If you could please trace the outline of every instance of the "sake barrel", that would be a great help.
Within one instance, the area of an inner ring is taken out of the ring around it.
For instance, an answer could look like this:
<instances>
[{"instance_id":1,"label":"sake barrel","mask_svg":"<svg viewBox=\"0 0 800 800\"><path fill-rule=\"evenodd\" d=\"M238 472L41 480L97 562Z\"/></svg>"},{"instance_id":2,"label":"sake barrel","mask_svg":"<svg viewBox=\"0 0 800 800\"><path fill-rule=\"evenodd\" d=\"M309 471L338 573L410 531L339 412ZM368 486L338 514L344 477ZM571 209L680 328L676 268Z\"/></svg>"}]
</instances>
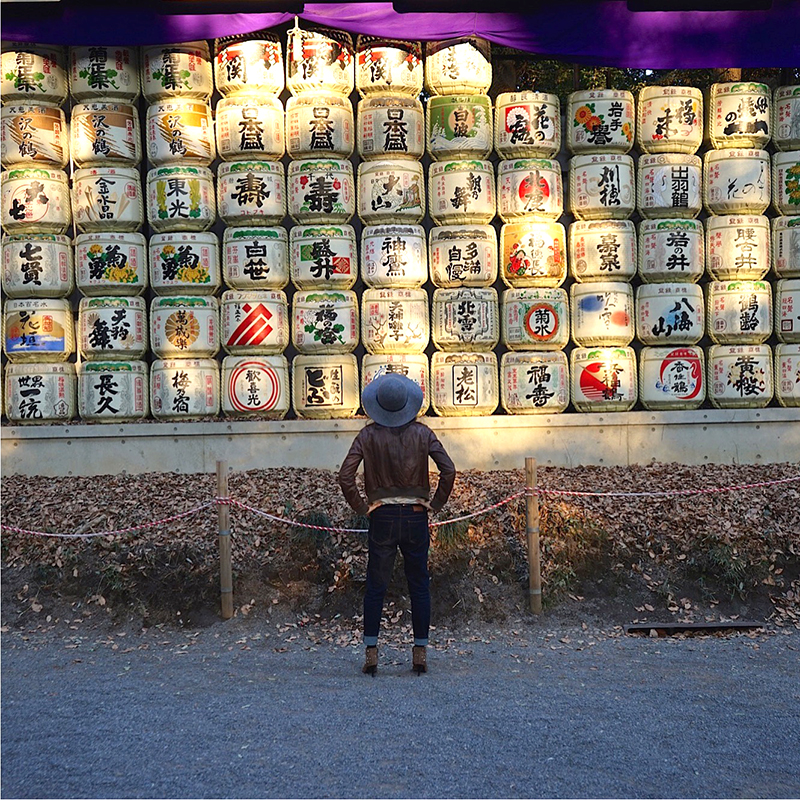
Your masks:
<instances>
[{"instance_id":1,"label":"sake barrel","mask_svg":"<svg viewBox=\"0 0 800 800\"><path fill-rule=\"evenodd\" d=\"M435 285L442 288L455 288L459 286L487 286L494 283L498 274L498 254L497 233L493 225L452 225L433 228L429 233L429 259L430 278Z\"/></svg>"},{"instance_id":2,"label":"sake barrel","mask_svg":"<svg viewBox=\"0 0 800 800\"><path fill-rule=\"evenodd\" d=\"M369 95L359 102L357 118L358 152L362 159L406 158L419 159L424 155L425 143L425 125L424 114L421 102L414 97L377 95Z\"/></svg>"},{"instance_id":3,"label":"sake barrel","mask_svg":"<svg viewBox=\"0 0 800 800\"><path fill-rule=\"evenodd\" d=\"M67 299L49 298L45 299L10 299L6 301L3 317L3 348L8 359L13 363L37 361L67 361L74 352L75 348L74 323L70 304Z\"/></svg>"},{"instance_id":4,"label":"sake barrel","mask_svg":"<svg viewBox=\"0 0 800 800\"><path fill-rule=\"evenodd\" d=\"M298 224L336 223L343 224L348 222L355 212L356 202L355 186L352 163L348 160L326 159L308 159L290 162L288 170L288 191L289 213Z\"/></svg>"},{"instance_id":5,"label":"sake barrel","mask_svg":"<svg viewBox=\"0 0 800 800\"><path fill-rule=\"evenodd\" d=\"M775 275L780 278L800 278L800 216L794 217L779 217L772 220L772 265Z\"/></svg>"},{"instance_id":6,"label":"sake barrel","mask_svg":"<svg viewBox=\"0 0 800 800\"><path fill-rule=\"evenodd\" d=\"M429 213L436 225L455 224L488 224L495 217L496 209L494 171L491 162L475 160L438 162L431 165L429 173Z\"/></svg>"},{"instance_id":7,"label":"sake barrel","mask_svg":"<svg viewBox=\"0 0 800 800\"><path fill-rule=\"evenodd\" d=\"M522 288L510 289L502 293L502 334L503 344L511 350L546 350L561 349L569 343L570 330L569 305L566 290L559 288Z\"/></svg>"},{"instance_id":8,"label":"sake barrel","mask_svg":"<svg viewBox=\"0 0 800 800\"><path fill-rule=\"evenodd\" d=\"M282 353L289 344L289 311L286 295L281 291L244 291L230 290L223 293L220 306L221 340L224 350L231 355L265 355Z\"/></svg>"},{"instance_id":9,"label":"sake barrel","mask_svg":"<svg viewBox=\"0 0 800 800\"><path fill-rule=\"evenodd\" d=\"M274 289L283 289L289 281L288 235L284 227L273 227L271 228L226 228L223 235L223 275L225 283L230 287L241 290Z\"/></svg>"},{"instance_id":10,"label":"sake barrel","mask_svg":"<svg viewBox=\"0 0 800 800\"><path fill-rule=\"evenodd\" d=\"M76 414L76 383L75 364L42 362L21 364L11 363L5 367L5 413L9 421L14 424L56 423L71 420Z\"/></svg>"},{"instance_id":11,"label":"sake barrel","mask_svg":"<svg viewBox=\"0 0 800 800\"><path fill-rule=\"evenodd\" d=\"M772 107L773 111L772 130L773 142L777 150L787 151L800 149L800 85L776 87Z\"/></svg>"},{"instance_id":12,"label":"sake barrel","mask_svg":"<svg viewBox=\"0 0 800 800\"><path fill-rule=\"evenodd\" d=\"M763 344L773 332L773 312L771 287L767 282L757 281L732 281L728 282L710 282L707 287L707 333L716 344Z\"/></svg>"},{"instance_id":13,"label":"sake barrel","mask_svg":"<svg viewBox=\"0 0 800 800\"><path fill-rule=\"evenodd\" d=\"M173 421L199 419L204 417L218 415L220 407L219 364L211 358L181 358L179 359L157 359L152 363L150 380L152 413L155 419Z\"/></svg>"},{"instance_id":14,"label":"sake barrel","mask_svg":"<svg viewBox=\"0 0 800 800\"><path fill-rule=\"evenodd\" d=\"M561 127L560 102L557 95L530 91L508 92L498 94L495 105L494 147L501 159L533 158L555 158L561 149Z\"/></svg>"},{"instance_id":15,"label":"sake barrel","mask_svg":"<svg viewBox=\"0 0 800 800\"><path fill-rule=\"evenodd\" d=\"M514 160L501 161L498 167L498 214L505 223L529 218L557 220L563 214L563 190L560 164L556 160L542 159L518 159Z\"/></svg>"},{"instance_id":16,"label":"sake barrel","mask_svg":"<svg viewBox=\"0 0 800 800\"><path fill-rule=\"evenodd\" d=\"M28 233L47 233L64 234L72 221L69 186L66 173L60 170L50 170L42 168L26 168L2 172L2 227L7 234Z\"/></svg>"},{"instance_id":17,"label":"sake barrel","mask_svg":"<svg viewBox=\"0 0 800 800\"><path fill-rule=\"evenodd\" d=\"M770 162L768 152L761 150L723 149L709 151L704 154L704 203L709 214L763 214L769 206L771 198Z\"/></svg>"},{"instance_id":18,"label":"sake barrel","mask_svg":"<svg viewBox=\"0 0 800 800\"><path fill-rule=\"evenodd\" d=\"M564 226L559 222L527 220L523 222L507 223L501 227L500 250L501 278L510 287L540 286L545 287L556 287L562 284L567 274L566 251L566 237Z\"/></svg>"},{"instance_id":19,"label":"sake barrel","mask_svg":"<svg viewBox=\"0 0 800 800\"><path fill-rule=\"evenodd\" d=\"M89 233L103 231L136 232L144 225L144 206L139 171L133 167L114 167L93 167L76 170L73 176L73 214L75 226L83 233Z\"/></svg>"},{"instance_id":20,"label":"sake barrel","mask_svg":"<svg viewBox=\"0 0 800 800\"><path fill-rule=\"evenodd\" d=\"M634 316L634 296L632 287L628 283L616 282L596 282L587 284L573 284L570 288L572 337L576 344L583 347L595 347L626 346L633 340L635 331Z\"/></svg>"},{"instance_id":21,"label":"sake barrel","mask_svg":"<svg viewBox=\"0 0 800 800\"><path fill-rule=\"evenodd\" d=\"M636 403L638 396L636 355L631 347L577 347L572 350L570 357L571 396L573 405L578 412L623 412L632 410Z\"/></svg>"},{"instance_id":22,"label":"sake barrel","mask_svg":"<svg viewBox=\"0 0 800 800\"><path fill-rule=\"evenodd\" d=\"M178 97L191 98L207 101L213 92L213 80L209 49L206 41L194 41L174 44L160 45L142 48L142 92L147 103L156 103Z\"/></svg>"},{"instance_id":23,"label":"sake barrel","mask_svg":"<svg viewBox=\"0 0 800 800\"><path fill-rule=\"evenodd\" d=\"M672 283L644 284L636 289L636 330L639 341L646 345L696 345L704 336L705 310L702 288L695 283Z\"/></svg>"},{"instance_id":24,"label":"sake barrel","mask_svg":"<svg viewBox=\"0 0 800 800\"><path fill-rule=\"evenodd\" d=\"M697 282L703 275L705 267L705 250L703 224L696 220L654 219L641 221L639 228L638 269L640 277L644 283L664 282Z\"/></svg>"},{"instance_id":25,"label":"sake barrel","mask_svg":"<svg viewBox=\"0 0 800 800\"><path fill-rule=\"evenodd\" d=\"M773 204L778 213L784 215L797 214L800 210L800 149L791 151L778 152L773 155L773 174L772 178Z\"/></svg>"},{"instance_id":26,"label":"sake barrel","mask_svg":"<svg viewBox=\"0 0 800 800\"><path fill-rule=\"evenodd\" d=\"M367 286L375 288L419 288L428 280L427 249L425 230L421 225L371 225L363 228L361 240L361 278Z\"/></svg>"},{"instance_id":27,"label":"sake barrel","mask_svg":"<svg viewBox=\"0 0 800 800\"><path fill-rule=\"evenodd\" d=\"M144 361L135 360L131 361L97 361L81 363L77 371L79 415L84 421L97 422L130 422L145 419L149 411L149 367Z\"/></svg>"},{"instance_id":28,"label":"sake barrel","mask_svg":"<svg viewBox=\"0 0 800 800\"><path fill-rule=\"evenodd\" d=\"M430 405L429 364L427 355L421 354L412 354L397 353L378 355L365 354L362 363L362 391L375 379L386 374L398 374L403 375L414 381L423 390L423 402L417 416L423 416L427 411Z\"/></svg>"},{"instance_id":29,"label":"sake barrel","mask_svg":"<svg viewBox=\"0 0 800 800\"><path fill-rule=\"evenodd\" d=\"M243 356L226 356L222 363L222 413L228 417L256 417L274 420L284 418L290 407L290 384L288 359L282 355L247 355Z\"/></svg>"},{"instance_id":30,"label":"sake barrel","mask_svg":"<svg viewBox=\"0 0 800 800\"><path fill-rule=\"evenodd\" d=\"M503 408L510 414L547 414L564 412L569 403L569 374L567 358L563 352L549 351L551 352L514 352L502 354L500 369L501 401Z\"/></svg>"},{"instance_id":31,"label":"sake barrel","mask_svg":"<svg viewBox=\"0 0 800 800\"><path fill-rule=\"evenodd\" d=\"M783 279L778 281L775 286L775 316L774 325L777 338L783 343L800 344L800 279Z\"/></svg>"},{"instance_id":32,"label":"sake barrel","mask_svg":"<svg viewBox=\"0 0 800 800\"><path fill-rule=\"evenodd\" d=\"M279 225L286 215L286 187L284 167L280 162L262 161L238 161L219 164L217 176L217 201L219 217L229 226L268 226Z\"/></svg>"},{"instance_id":33,"label":"sake barrel","mask_svg":"<svg viewBox=\"0 0 800 800\"><path fill-rule=\"evenodd\" d=\"M29 298L68 297L74 287L74 274L72 244L68 236L54 234L24 234L4 237L2 243L2 290L9 298Z\"/></svg>"},{"instance_id":34,"label":"sake barrel","mask_svg":"<svg viewBox=\"0 0 800 800\"><path fill-rule=\"evenodd\" d=\"M142 233L123 233L101 232L77 235L75 241L76 277L77 288L86 296L121 295L139 295L148 287L148 278L147 243Z\"/></svg>"},{"instance_id":35,"label":"sake barrel","mask_svg":"<svg viewBox=\"0 0 800 800\"><path fill-rule=\"evenodd\" d=\"M346 32L331 29L305 30L295 25L288 33L288 39L286 61L286 85L292 95L298 95L305 92L327 90L348 97L354 89L355 80L354 69L354 49L352 37Z\"/></svg>"},{"instance_id":36,"label":"sake barrel","mask_svg":"<svg viewBox=\"0 0 800 800\"><path fill-rule=\"evenodd\" d=\"M435 160L448 160L462 158L487 159L491 153L493 145L492 109L491 98L484 94L466 95L433 96L428 98L426 114L426 133L428 153Z\"/></svg>"},{"instance_id":37,"label":"sake barrel","mask_svg":"<svg viewBox=\"0 0 800 800\"><path fill-rule=\"evenodd\" d=\"M226 161L245 160L279 160L285 153L284 122L284 110L279 98L266 94L238 94L221 98L216 106L216 147L220 158Z\"/></svg>"},{"instance_id":38,"label":"sake barrel","mask_svg":"<svg viewBox=\"0 0 800 800\"><path fill-rule=\"evenodd\" d=\"M775 348L775 396L782 407L800 407L800 345L794 344L778 344Z\"/></svg>"},{"instance_id":39,"label":"sake barrel","mask_svg":"<svg viewBox=\"0 0 800 800\"><path fill-rule=\"evenodd\" d=\"M16 105L4 106L0 121L0 162L4 168L9 169L20 167L39 166L63 169L69 160L69 149L68 132L64 111L58 107L37 103L27 103Z\"/></svg>"},{"instance_id":40,"label":"sake barrel","mask_svg":"<svg viewBox=\"0 0 800 800\"><path fill-rule=\"evenodd\" d=\"M138 48L131 46L113 46L91 45L70 47L70 92L73 100L78 103L82 103L94 100L114 100L125 103L134 103L140 94L140 81Z\"/></svg>"},{"instance_id":41,"label":"sake barrel","mask_svg":"<svg viewBox=\"0 0 800 800\"><path fill-rule=\"evenodd\" d=\"M157 358L211 358L218 352L220 346L219 335L219 301L214 297L192 296L177 296L153 298L150 309L150 337L151 347Z\"/></svg>"},{"instance_id":42,"label":"sake barrel","mask_svg":"<svg viewBox=\"0 0 800 800\"><path fill-rule=\"evenodd\" d=\"M430 332L430 322L427 291L421 289L365 289L362 295L361 328L361 336L363 345L370 354L411 353L423 353L429 342Z\"/></svg>"},{"instance_id":43,"label":"sake barrel","mask_svg":"<svg viewBox=\"0 0 800 800\"><path fill-rule=\"evenodd\" d=\"M4 103L33 100L60 105L66 101L68 94L68 76L64 49L58 46L31 44L19 42L4 43L0 61L0 94Z\"/></svg>"},{"instance_id":44,"label":"sake barrel","mask_svg":"<svg viewBox=\"0 0 800 800\"><path fill-rule=\"evenodd\" d=\"M326 353L351 353L359 344L359 318L358 299L355 292L346 290L311 290L295 292L292 304L292 343L298 352L307 354Z\"/></svg>"},{"instance_id":45,"label":"sake barrel","mask_svg":"<svg viewBox=\"0 0 800 800\"><path fill-rule=\"evenodd\" d=\"M355 355L349 354L337 355L297 355L292 362L292 400L294 411L299 418L314 419L326 419L349 418L355 416L360 404L358 366Z\"/></svg>"},{"instance_id":46,"label":"sake barrel","mask_svg":"<svg viewBox=\"0 0 800 800\"><path fill-rule=\"evenodd\" d=\"M652 411L689 410L699 408L706 398L705 359L702 347L686 347L643 347L640 354L639 377L639 396L644 407Z\"/></svg>"},{"instance_id":47,"label":"sake barrel","mask_svg":"<svg viewBox=\"0 0 800 800\"><path fill-rule=\"evenodd\" d=\"M762 344L718 345L711 346L708 350L708 399L716 408L764 408L772 399L774 390L772 354L769 346Z\"/></svg>"},{"instance_id":48,"label":"sake barrel","mask_svg":"<svg viewBox=\"0 0 800 800\"><path fill-rule=\"evenodd\" d=\"M765 148L771 137L771 99L769 87L763 83L731 82L711 84L709 96L708 136L712 147L717 149L730 148Z\"/></svg>"},{"instance_id":49,"label":"sake barrel","mask_svg":"<svg viewBox=\"0 0 800 800\"><path fill-rule=\"evenodd\" d=\"M497 408L499 400L498 364L496 355L492 352L437 352L432 355L431 362L432 408L438 416L480 416L491 415Z\"/></svg>"},{"instance_id":50,"label":"sake barrel","mask_svg":"<svg viewBox=\"0 0 800 800\"><path fill-rule=\"evenodd\" d=\"M154 231L158 232L187 230L192 231L206 231L216 220L216 208L213 176L210 170L204 167L175 167L154 168L147 173L148 204L147 209L148 222Z\"/></svg>"},{"instance_id":51,"label":"sake barrel","mask_svg":"<svg viewBox=\"0 0 800 800\"><path fill-rule=\"evenodd\" d=\"M481 288L460 287L452 289L437 288L433 293L431 313L432 334L434 345L441 350L482 352L491 350L498 344L500 336L499 304L497 291L491 287Z\"/></svg>"},{"instance_id":52,"label":"sake barrel","mask_svg":"<svg viewBox=\"0 0 800 800\"><path fill-rule=\"evenodd\" d=\"M351 289L358 277L358 250L355 232L351 225L325 225L293 226L290 230L290 258L292 283L299 289L325 288L344 289Z\"/></svg>"},{"instance_id":53,"label":"sake barrel","mask_svg":"<svg viewBox=\"0 0 800 800\"><path fill-rule=\"evenodd\" d=\"M334 92L318 90L291 97L286 102L286 145L288 154L292 159L305 158L326 157L349 158L353 152L354 140L354 118L352 106L348 98Z\"/></svg>"},{"instance_id":54,"label":"sake barrel","mask_svg":"<svg viewBox=\"0 0 800 800\"><path fill-rule=\"evenodd\" d=\"M596 153L628 153L633 145L635 128L634 101L633 95L629 91L610 89L593 89L573 92L568 97L566 120L568 150L573 154Z\"/></svg>"},{"instance_id":55,"label":"sake barrel","mask_svg":"<svg viewBox=\"0 0 800 800\"><path fill-rule=\"evenodd\" d=\"M769 220L765 216L753 215L726 215L718 217L709 217L706 222L707 266L710 276L715 280L721 281L732 280L761 280L767 273L771 264L771 241Z\"/></svg>"},{"instance_id":56,"label":"sake barrel","mask_svg":"<svg viewBox=\"0 0 800 800\"><path fill-rule=\"evenodd\" d=\"M429 93L435 95L487 94L492 82L491 46L488 41L475 37L462 37L447 40L426 42L425 47L424 86Z\"/></svg>"},{"instance_id":57,"label":"sake barrel","mask_svg":"<svg viewBox=\"0 0 800 800\"><path fill-rule=\"evenodd\" d=\"M635 209L636 197L633 160L629 155L607 154L598 155L582 155L571 158L569 168L569 210L578 220L605 219L628 219Z\"/></svg>"},{"instance_id":58,"label":"sake barrel","mask_svg":"<svg viewBox=\"0 0 800 800\"><path fill-rule=\"evenodd\" d=\"M264 95L279 95L285 87L284 65L280 42L277 36L262 31L254 38L227 43L217 48L214 60L214 75L216 88L223 97L240 93L256 93Z\"/></svg>"},{"instance_id":59,"label":"sake barrel","mask_svg":"<svg viewBox=\"0 0 800 800\"><path fill-rule=\"evenodd\" d=\"M138 110L131 104L95 101L76 105L72 109L70 134L72 158L77 166L82 168L87 167L116 165L135 167L141 162L141 140Z\"/></svg>"},{"instance_id":60,"label":"sake barrel","mask_svg":"<svg viewBox=\"0 0 800 800\"><path fill-rule=\"evenodd\" d=\"M406 159L382 159L360 163L358 169L358 210L359 216L365 225L400 223L414 224L420 222L425 214L425 185L423 167L419 162Z\"/></svg>"},{"instance_id":61,"label":"sake barrel","mask_svg":"<svg viewBox=\"0 0 800 800\"><path fill-rule=\"evenodd\" d=\"M415 41L406 41L380 37L359 35L356 42L355 77L356 88L362 97L395 93L415 98L422 92L424 73L421 42Z\"/></svg>"},{"instance_id":62,"label":"sake barrel","mask_svg":"<svg viewBox=\"0 0 800 800\"><path fill-rule=\"evenodd\" d=\"M639 92L637 108L637 142L642 152L650 154L659 153L676 153L695 154L702 144L703 136L703 99L701 90L693 87L681 86L653 86L644 86Z\"/></svg>"},{"instance_id":63,"label":"sake barrel","mask_svg":"<svg viewBox=\"0 0 800 800\"><path fill-rule=\"evenodd\" d=\"M147 333L146 304L144 299L139 297L121 296L123 297L86 297L80 300L78 320L78 348L81 358L89 361L100 360L139 360L145 357L148 344Z\"/></svg>"},{"instance_id":64,"label":"sake barrel","mask_svg":"<svg viewBox=\"0 0 800 800\"><path fill-rule=\"evenodd\" d=\"M216 234L209 232L176 232L151 235L149 243L150 285L157 295L193 294L200 295L215 295L221 285L219 258L219 244Z\"/></svg>"},{"instance_id":65,"label":"sake barrel","mask_svg":"<svg viewBox=\"0 0 800 800\"><path fill-rule=\"evenodd\" d=\"M210 105L206 102L190 98L178 97L150 105L147 110L146 131L148 159L152 166L161 166L176 163L209 166L216 156L212 115Z\"/></svg>"},{"instance_id":66,"label":"sake barrel","mask_svg":"<svg viewBox=\"0 0 800 800\"><path fill-rule=\"evenodd\" d=\"M578 283L611 280L629 281L636 274L637 258L636 230L633 223L627 220L574 221L569 227L569 262L571 275Z\"/></svg>"},{"instance_id":67,"label":"sake barrel","mask_svg":"<svg viewBox=\"0 0 800 800\"><path fill-rule=\"evenodd\" d=\"M694 155L661 153L640 156L638 167L637 199L639 214L645 218L695 218L702 209L702 163L700 158Z\"/></svg>"}]
</instances>

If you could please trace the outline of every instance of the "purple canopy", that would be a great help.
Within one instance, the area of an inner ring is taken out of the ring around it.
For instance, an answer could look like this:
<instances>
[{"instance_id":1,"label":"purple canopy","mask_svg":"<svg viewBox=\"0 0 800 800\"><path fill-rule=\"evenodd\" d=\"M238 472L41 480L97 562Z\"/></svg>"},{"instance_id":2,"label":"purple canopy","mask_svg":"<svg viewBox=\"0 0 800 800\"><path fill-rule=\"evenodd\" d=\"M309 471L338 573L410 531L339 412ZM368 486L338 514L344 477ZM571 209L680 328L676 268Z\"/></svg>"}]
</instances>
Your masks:
<instances>
[{"instance_id":1,"label":"purple canopy","mask_svg":"<svg viewBox=\"0 0 800 800\"><path fill-rule=\"evenodd\" d=\"M390 3L306 4L301 20L352 32L417 40L434 40L474 34L490 41L540 55L576 62L631 68L668 69L672 68L797 67L800 63L800 5L796 0L773 0L771 11L661 12L630 12L624 0L553 0L547 4L537 3L526 13L396 13ZM3 39L54 44L156 44L224 37L274 27L293 19L288 13L259 13L192 15L162 15L136 4L119 2L103 10L42 3L25 21L7 12L14 6L6 4Z\"/></svg>"}]
</instances>

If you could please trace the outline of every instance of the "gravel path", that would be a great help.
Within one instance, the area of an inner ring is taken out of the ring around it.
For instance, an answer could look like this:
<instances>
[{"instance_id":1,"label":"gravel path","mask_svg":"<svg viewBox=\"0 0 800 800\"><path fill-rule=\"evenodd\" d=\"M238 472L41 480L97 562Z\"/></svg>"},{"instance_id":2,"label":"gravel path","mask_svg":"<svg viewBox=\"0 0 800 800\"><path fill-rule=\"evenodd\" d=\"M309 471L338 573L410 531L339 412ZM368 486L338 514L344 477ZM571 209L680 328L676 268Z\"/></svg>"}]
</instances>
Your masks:
<instances>
[{"instance_id":1,"label":"gravel path","mask_svg":"<svg viewBox=\"0 0 800 800\"><path fill-rule=\"evenodd\" d=\"M438 645L429 652L430 674L416 678L409 670L410 649L383 645L378 677L360 675L361 647L326 641L319 631L296 629L288 639L266 621L238 619L197 631L159 629L82 631L80 625L43 632L4 632L2 646L2 797L248 798L253 797L800 797L800 634L781 631L745 636L648 639L579 628L552 630L530 623L516 631L437 631Z\"/></svg>"}]
</instances>

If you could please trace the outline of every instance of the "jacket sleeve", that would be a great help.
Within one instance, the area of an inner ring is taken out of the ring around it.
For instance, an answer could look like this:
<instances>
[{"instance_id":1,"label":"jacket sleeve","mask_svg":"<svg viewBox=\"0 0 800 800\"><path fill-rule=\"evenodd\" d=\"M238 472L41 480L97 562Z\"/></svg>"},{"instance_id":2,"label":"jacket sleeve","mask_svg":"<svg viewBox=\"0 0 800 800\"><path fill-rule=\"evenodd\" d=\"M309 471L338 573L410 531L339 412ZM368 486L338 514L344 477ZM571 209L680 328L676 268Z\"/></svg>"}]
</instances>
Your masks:
<instances>
[{"instance_id":1,"label":"jacket sleeve","mask_svg":"<svg viewBox=\"0 0 800 800\"><path fill-rule=\"evenodd\" d=\"M439 469L439 479L437 488L431 503L432 510L438 512L446 503L454 486L456 471L454 464L433 431L429 429L430 436L429 443L429 454Z\"/></svg>"},{"instance_id":2,"label":"jacket sleeve","mask_svg":"<svg viewBox=\"0 0 800 800\"><path fill-rule=\"evenodd\" d=\"M342 464L338 474L338 481L346 501L357 513L365 515L369 509L369 505L359 491L356 484L356 473L359 465L363 459L363 453L361 443L361 433L359 432L352 444L349 451Z\"/></svg>"}]
</instances>

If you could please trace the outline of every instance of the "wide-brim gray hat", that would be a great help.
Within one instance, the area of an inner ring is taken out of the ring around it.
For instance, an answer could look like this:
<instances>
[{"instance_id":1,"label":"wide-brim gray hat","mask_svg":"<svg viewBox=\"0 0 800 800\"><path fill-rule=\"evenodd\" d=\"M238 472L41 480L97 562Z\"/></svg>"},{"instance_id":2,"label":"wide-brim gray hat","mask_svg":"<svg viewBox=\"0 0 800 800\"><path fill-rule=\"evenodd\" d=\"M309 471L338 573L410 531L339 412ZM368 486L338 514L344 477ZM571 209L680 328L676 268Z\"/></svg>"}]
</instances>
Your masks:
<instances>
[{"instance_id":1,"label":"wide-brim gray hat","mask_svg":"<svg viewBox=\"0 0 800 800\"><path fill-rule=\"evenodd\" d=\"M423 403L423 392L417 383L405 376L396 373L382 374L366 386L362 393L362 404L365 411L375 423L388 427L400 427L415 419Z\"/></svg>"}]
</instances>

